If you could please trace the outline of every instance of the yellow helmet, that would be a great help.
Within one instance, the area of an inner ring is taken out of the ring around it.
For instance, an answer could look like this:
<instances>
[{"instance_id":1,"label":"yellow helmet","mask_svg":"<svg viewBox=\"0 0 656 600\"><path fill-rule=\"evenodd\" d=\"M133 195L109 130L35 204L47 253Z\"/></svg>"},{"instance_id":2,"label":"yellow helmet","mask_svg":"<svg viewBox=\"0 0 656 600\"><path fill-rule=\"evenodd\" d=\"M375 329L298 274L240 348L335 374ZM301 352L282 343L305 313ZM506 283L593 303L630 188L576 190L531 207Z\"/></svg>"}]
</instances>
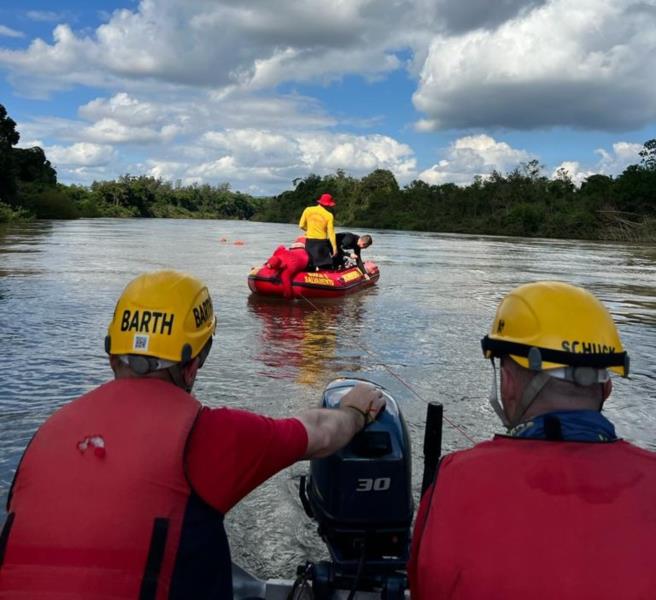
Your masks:
<instances>
[{"instance_id":1,"label":"yellow helmet","mask_svg":"<svg viewBox=\"0 0 656 600\"><path fill-rule=\"evenodd\" d=\"M547 370L565 367L590 367L596 369L609 369L622 376L627 376L629 372L629 358L622 346L617 329L609 312L595 296L583 289L567 283L548 281L542 281L519 286L506 295L498 306L490 334L482 339L483 354L488 358L509 354L520 366L534 370Z\"/></svg>"},{"instance_id":2,"label":"yellow helmet","mask_svg":"<svg viewBox=\"0 0 656 600\"><path fill-rule=\"evenodd\" d=\"M208 289L201 281L187 274L171 270L162 270L141 275L128 284L119 298L105 340L105 350L110 355L136 355L156 358L175 363L185 363L197 356L211 339L216 327L216 319Z\"/></svg>"}]
</instances>

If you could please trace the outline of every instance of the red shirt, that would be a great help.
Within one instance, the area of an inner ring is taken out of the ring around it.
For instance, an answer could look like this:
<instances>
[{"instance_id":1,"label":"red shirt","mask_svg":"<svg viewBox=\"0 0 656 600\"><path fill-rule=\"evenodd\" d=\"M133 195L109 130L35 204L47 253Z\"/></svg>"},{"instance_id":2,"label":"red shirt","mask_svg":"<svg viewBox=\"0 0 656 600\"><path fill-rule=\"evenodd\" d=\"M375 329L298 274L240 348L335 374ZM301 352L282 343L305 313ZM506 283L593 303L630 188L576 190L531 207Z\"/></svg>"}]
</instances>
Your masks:
<instances>
[{"instance_id":1,"label":"red shirt","mask_svg":"<svg viewBox=\"0 0 656 600\"><path fill-rule=\"evenodd\" d=\"M279 471L301 459L307 450L308 441L307 432L303 424L296 418L275 419L243 410L227 408L205 408L200 413L189 439L186 455L188 479L195 492L207 503L224 514L255 488Z\"/></svg>"}]
</instances>

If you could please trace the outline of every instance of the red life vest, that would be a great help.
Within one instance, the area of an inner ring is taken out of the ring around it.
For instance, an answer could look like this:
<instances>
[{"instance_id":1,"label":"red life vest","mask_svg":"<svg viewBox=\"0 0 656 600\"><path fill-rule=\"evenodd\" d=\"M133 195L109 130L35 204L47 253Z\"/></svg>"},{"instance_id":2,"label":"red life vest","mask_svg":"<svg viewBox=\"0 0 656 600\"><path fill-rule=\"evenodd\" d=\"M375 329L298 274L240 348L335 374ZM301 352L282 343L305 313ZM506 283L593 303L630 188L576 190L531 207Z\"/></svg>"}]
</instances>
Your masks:
<instances>
[{"instance_id":1,"label":"red life vest","mask_svg":"<svg viewBox=\"0 0 656 600\"><path fill-rule=\"evenodd\" d=\"M152 379L123 379L110 382L61 408L39 429L26 450L16 474L8 506L9 515L3 532L5 550L0 571L0 598L143 598L193 597L176 585L175 578L198 579L190 577L191 550L211 553L212 570L231 568L221 514L202 504L185 479L184 448L201 405L188 394L169 383ZM192 522L197 532L208 526L202 535L212 540L190 541L187 532ZM190 520L189 509L195 510L194 518ZM207 597L198 592L193 598Z\"/></svg>"},{"instance_id":2,"label":"red life vest","mask_svg":"<svg viewBox=\"0 0 656 600\"><path fill-rule=\"evenodd\" d=\"M440 467L435 486L426 493L417 522L410 573L413 600L444 599L611 599L644 599L656 597L656 455L622 441L611 443L553 442L500 437L446 457Z\"/></svg>"}]
</instances>

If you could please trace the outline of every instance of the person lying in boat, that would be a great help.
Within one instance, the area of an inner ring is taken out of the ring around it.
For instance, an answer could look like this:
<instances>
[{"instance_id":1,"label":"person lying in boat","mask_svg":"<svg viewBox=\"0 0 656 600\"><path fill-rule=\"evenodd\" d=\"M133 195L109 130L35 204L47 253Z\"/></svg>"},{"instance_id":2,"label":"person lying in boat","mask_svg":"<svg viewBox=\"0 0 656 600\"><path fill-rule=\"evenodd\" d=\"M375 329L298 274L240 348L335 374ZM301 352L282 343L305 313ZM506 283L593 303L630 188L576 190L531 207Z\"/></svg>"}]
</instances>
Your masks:
<instances>
[{"instance_id":1,"label":"person lying in boat","mask_svg":"<svg viewBox=\"0 0 656 600\"><path fill-rule=\"evenodd\" d=\"M309 262L309 255L305 248L304 242L299 241L295 241L288 249L282 245L277 248L269 259L265 262L265 266L273 271L280 277L283 287L283 294L285 298L289 299L293 298L293 288L292 286L295 275L307 269Z\"/></svg>"},{"instance_id":2,"label":"person lying in boat","mask_svg":"<svg viewBox=\"0 0 656 600\"><path fill-rule=\"evenodd\" d=\"M326 193L321 195L316 206L307 207L303 212L299 222L299 227L305 231L306 241L306 249L310 255L313 267L317 270L333 268L333 258L337 252L337 247L334 229L334 218L332 212L335 202L331 195Z\"/></svg>"},{"instance_id":3,"label":"person lying in boat","mask_svg":"<svg viewBox=\"0 0 656 600\"><path fill-rule=\"evenodd\" d=\"M611 422L600 412L612 389L609 371L628 377L629 361L612 318L600 301L582 288L559 282L535 282L515 288L500 302L489 335L482 339L483 354L492 361L494 377L490 400L510 433L444 457L431 487L425 492L416 518L409 571L412 600L468 598L539 599L632 599L656 597L656 454L619 439ZM495 360L500 364L500 398L498 402Z\"/></svg>"},{"instance_id":4,"label":"person lying in boat","mask_svg":"<svg viewBox=\"0 0 656 600\"><path fill-rule=\"evenodd\" d=\"M368 278L364 264L361 258L361 250L367 248L372 245L373 241L371 235L365 235L359 236L353 233L348 232L336 233L337 253L334 258L333 267L336 269L344 268L345 262L349 259L353 260L362 273Z\"/></svg>"},{"instance_id":5,"label":"person lying in boat","mask_svg":"<svg viewBox=\"0 0 656 600\"><path fill-rule=\"evenodd\" d=\"M198 600L233 597L230 553L222 518L238 501L278 471L301 459L328 456L348 443L386 404L379 388L361 384L344 396L338 409L308 409L295 417L275 419L242 410L204 407L191 394L197 375L208 359L217 321L207 286L191 275L169 270L143 274L129 283L119 298L104 343L115 378L59 409L39 428L23 454L9 494L8 515L1 534L0 598L126 598L191 598Z\"/></svg>"}]
</instances>

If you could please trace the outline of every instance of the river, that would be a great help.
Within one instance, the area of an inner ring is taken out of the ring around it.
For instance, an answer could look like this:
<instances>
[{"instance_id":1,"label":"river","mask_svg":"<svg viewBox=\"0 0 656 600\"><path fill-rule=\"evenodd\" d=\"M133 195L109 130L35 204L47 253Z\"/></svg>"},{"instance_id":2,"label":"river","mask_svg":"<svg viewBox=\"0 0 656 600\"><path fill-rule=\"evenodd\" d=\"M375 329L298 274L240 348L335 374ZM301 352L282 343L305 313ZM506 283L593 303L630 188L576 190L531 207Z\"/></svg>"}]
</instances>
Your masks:
<instances>
[{"instance_id":1,"label":"river","mask_svg":"<svg viewBox=\"0 0 656 600\"><path fill-rule=\"evenodd\" d=\"M199 377L194 394L206 404L242 407L274 416L288 415L316 405L326 383L337 376L356 375L381 383L398 399L412 437L415 494L420 486L425 400L441 400L447 417L467 434L445 424L444 449L453 450L490 437L500 426L486 400L490 382L490 366L481 356L480 339L488 330L498 301L512 286L540 279L557 279L583 285L601 298L616 318L625 345L631 356L631 379L618 378L605 410L623 437L649 449L656 448L656 247L648 245L456 235L373 230L374 244L364 254L379 264L382 278L374 288L336 302L323 302L316 308L304 303L269 302L250 297L245 277L252 266L261 264L278 244L291 241L299 232L293 225L224 221L98 219L36 222L0 228L0 501L4 502L18 458L36 428L55 408L109 379L111 374L102 344L117 297L128 280L147 269L172 268L190 271L208 283L219 319L213 350ZM262 577L293 576L296 564L326 556L324 549L297 498L298 477L307 471L307 463L298 463L255 491L228 515L227 524L235 560Z\"/></svg>"}]
</instances>

